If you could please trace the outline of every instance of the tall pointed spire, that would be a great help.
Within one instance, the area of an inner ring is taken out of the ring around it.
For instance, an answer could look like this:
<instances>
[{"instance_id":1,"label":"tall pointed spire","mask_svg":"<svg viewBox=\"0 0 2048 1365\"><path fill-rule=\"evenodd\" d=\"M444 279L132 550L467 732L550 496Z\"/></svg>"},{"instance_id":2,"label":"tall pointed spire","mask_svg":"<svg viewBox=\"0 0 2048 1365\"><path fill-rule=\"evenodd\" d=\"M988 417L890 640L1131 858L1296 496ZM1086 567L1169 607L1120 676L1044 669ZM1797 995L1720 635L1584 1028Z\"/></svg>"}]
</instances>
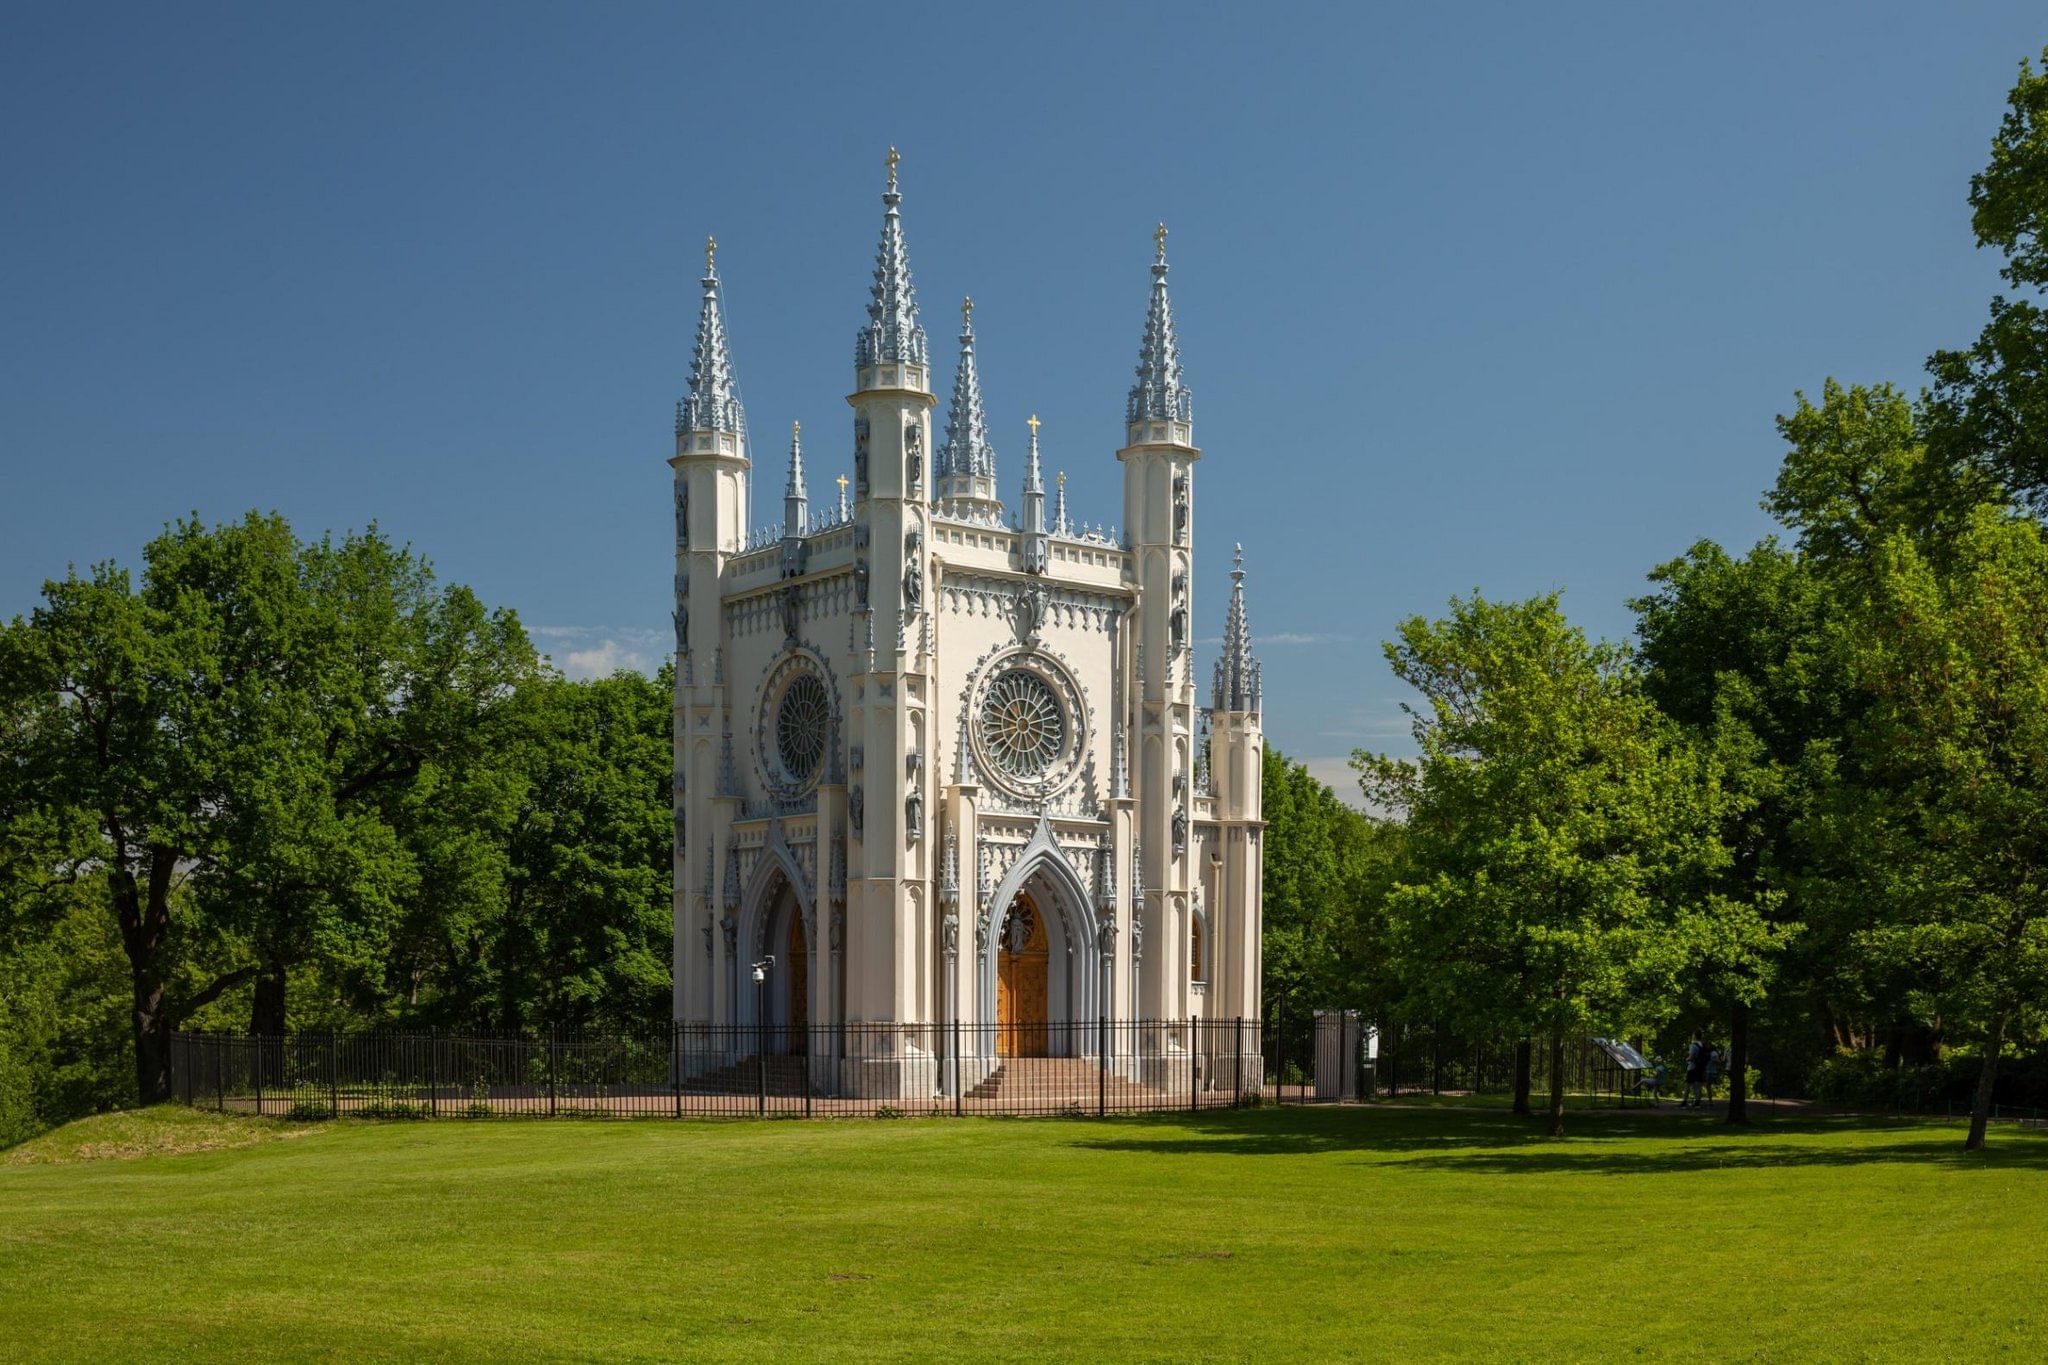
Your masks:
<instances>
[{"instance_id":1,"label":"tall pointed spire","mask_svg":"<svg viewBox=\"0 0 2048 1365\"><path fill-rule=\"evenodd\" d=\"M1035 413L1027 420L1030 431L1026 472L1024 477L1020 528L1024 534L1022 547L1025 570L1032 573L1044 573L1047 567L1049 552L1046 542L1045 497L1038 433L1040 422Z\"/></svg>"},{"instance_id":2,"label":"tall pointed spire","mask_svg":"<svg viewBox=\"0 0 2048 1365\"><path fill-rule=\"evenodd\" d=\"M901 158L893 146L888 155L888 185L883 196L885 215L868 311L868 323L857 338L856 363L860 367L899 363L923 366L927 364L927 338L918 318L899 209L902 197L897 185L897 165Z\"/></svg>"},{"instance_id":3,"label":"tall pointed spire","mask_svg":"<svg viewBox=\"0 0 2048 1365\"><path fill-rule=\"evenodd\" d=\"M705 249L706 271L700 282L703 294L688 391L677 412L677 431L718 431L736 433L743 431L743 421L729 353L715 264L716 240L708 237Z\"/></svg>"},{"instance_id":4,"label":"tall pointed spire","mask_svg":"<svg viewBox=\"0 0 2048 1365\"><path fill-rule=\"evenodd\" d=\"M939 498L981 502L992 513L1000 510L995 489L995 456L989 437L976 360L971 297L962 301L962 329L959 337L960 357L948 413L946 439L938 454L936 473Z\"/></svg>"},{"instance_id":5,"label":"tall pointed spire","mask_svg":"<svg viewBox=\"0 0 2048 1365\"><path fill-rule=\"evenodd\" d=\"M1130 391L1127 407L1127 425L1155 419L1191 423L1191 395L1184 382L1166 280L1168 272L1165 250L1167 230L1162 222L1155 231L1156 260L1151 268L1153 282L1139 362L1136 368L1137 381Z\"/></svg>"},{"instance_id":6,"label":"tall pointed spire","mask_svg":"<svg viewBox=\"0 0 2048 1365\"><path fill-rule=\"evenodd\" d=\"M1243 552L1241 544L1235 547L1235 561L1231 575L1233 583L1221 653L1215 665L1212 702L1213 710L1221 712L1258 712L1261 708L1262 683L1259 664L1253 655L1244 594Z\"/></svg>"},{"instance_id":7,"label":"tall pointed spire","mask_svg":"<svg viewBox=\"0 0 2048 1365\"><path fill-rule=\"evenodd\" d=\"M784 506L784 536L800 536L806 533L807 509L807 495L801 443L801 423L793 421L787 482L783 496Z\"/></svg>"},{"instance_id":8,"label":"tall pointed spire","mask_svg":"<svg viewBox=\"0 0 2048 1365\"><path fill-rule=\"evenodd\" d=\"M1063 470L1058 473L1056 480L1056 497L1051 529L1053 534L1063 536L1071 534L1065 490L1067 479L1067 473Z\"/></svg>"}]
</instances>

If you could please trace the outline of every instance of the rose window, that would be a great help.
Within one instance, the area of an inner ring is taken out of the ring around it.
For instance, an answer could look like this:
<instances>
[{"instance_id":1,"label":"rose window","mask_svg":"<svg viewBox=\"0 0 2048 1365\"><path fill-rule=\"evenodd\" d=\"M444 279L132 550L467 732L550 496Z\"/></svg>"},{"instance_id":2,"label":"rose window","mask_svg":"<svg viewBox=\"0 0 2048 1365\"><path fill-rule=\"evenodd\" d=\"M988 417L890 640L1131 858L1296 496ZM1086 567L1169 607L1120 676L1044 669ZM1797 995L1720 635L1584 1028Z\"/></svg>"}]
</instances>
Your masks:
<instances>
[{"instance_id":1,"label":"rose window","mask_svg":"<svg viewBox=\"0 0 2048 1365\"><path fill-rule=\"evenodd\" d=\"M1036 673L1015 668L994 680L984 698L980 716L983 744L989 756L1006 777L1031 781L1043 776L1059 758L1066 735L1066 716L1051 686Z\"/></svg>"},{"instance_id":2,"label":"rose window","mask_svg":"<svg viewBox=\"0 0 2048 1365\"><path fill-rule=\"evenodd\" d=\"M822 681L812 673L800 673L784 691L777 708L775 726L776 751L785 772L795 782L807 782L817 773L827 745L830 719L830 698Z\"/></svg>"}]
</instances>

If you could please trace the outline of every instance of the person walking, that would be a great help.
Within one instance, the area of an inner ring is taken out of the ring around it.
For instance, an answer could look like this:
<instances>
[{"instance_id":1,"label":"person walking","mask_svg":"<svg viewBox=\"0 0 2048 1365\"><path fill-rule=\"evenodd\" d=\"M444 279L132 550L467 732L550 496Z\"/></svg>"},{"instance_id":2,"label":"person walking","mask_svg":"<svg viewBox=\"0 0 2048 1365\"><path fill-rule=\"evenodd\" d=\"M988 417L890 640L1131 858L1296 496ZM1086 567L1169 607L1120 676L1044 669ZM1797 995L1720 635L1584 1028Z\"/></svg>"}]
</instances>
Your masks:
<instances>
[{"instance_id":1,"label":"person walking","mask_svg":"<svg viewBox=\"0 0 2048 1365\"><path fill-rule=\"evenodd\" d=\"M1703 1107L1709 1051L1700 1031L1695 1030L1686 1053L1684 1097L1679 1107Z\"/></svg>"}]
</instances>

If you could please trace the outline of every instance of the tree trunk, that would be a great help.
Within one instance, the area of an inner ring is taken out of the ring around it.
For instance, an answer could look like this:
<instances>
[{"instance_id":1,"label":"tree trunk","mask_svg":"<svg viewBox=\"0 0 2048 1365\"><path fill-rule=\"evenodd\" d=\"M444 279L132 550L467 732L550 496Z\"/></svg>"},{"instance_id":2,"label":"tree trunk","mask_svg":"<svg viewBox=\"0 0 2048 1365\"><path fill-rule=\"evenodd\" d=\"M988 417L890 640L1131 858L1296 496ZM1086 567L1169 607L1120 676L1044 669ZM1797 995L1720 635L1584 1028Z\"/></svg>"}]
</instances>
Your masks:
<instances>
[{"instance_id":1,"label":"tree trunk","mask_svg":"<svg viewBox=\"0 0 2048 1365\"><path fill-rule=\"evenodd\" d=\"M1966 1144L1966 1150L1978 1150L1985 1146L1987 1128L2003 1036L2006 1025L2006 1016L2002 1013L1995 1018L1985 1045L1985 1051Z\"/></svg>"},{"instance_id":2,"label":"tree trunk","mask_svg":"<svg viewBox=\"0 0 2048 1365\"><path fill-rule=\"evenodd\" d=\"M1565 1087L1564 1037L1561 1029L1552 1031L1550 1042L1549 1136L1557 1138L1565 1135L1563 1114Z\"/></svg>"},{"instance_id":3,"label":"tree trunk","mask_svg":"<svg viewBox=\"0 0 2048 1365\"><path fill-rule=\"evenodd\" d=\"M285 967L273 960L267 960L262 972L255 979L251 1005L250 1032L257 1035L279 1037L287 1033L287 979Z\"/></svg>"},{"instance_id":4,"label":"tree trunk","mask_svg":"<svg viewBox=\"0 0 2048 1365\"><path fill-rule=\"evenodd\" d=\"M165 1013L165 988L141 970L132 970L133 1003L132 1030L136 1070L136 1095L140 1105L151 1105L171 1098L169 1043L169 1025Z\"/></svg>"},{"instance_id":5,"label":"tree trunk","mask_svg":"<svg viewBox=\"0 0 2048 1365\"><path fill-rule=\"evenodd\" d=\"M1530 1038L1524 1037L1516 1043L1513 1100L1512 1113L1517 1116L1526 1117L1531 1115L1530 1097L1531 1093L1532 1043Z\"/></svg>"},{"instance_id":6,"label":"tree trunk","mask_svg":"<svg viewBox=\"0 0 2048 1365\"><path fill-rule=\"evenodd\" d=\"M1732 1004L1730 1017L1729 1076L1730 1085L1726 1123L1745 1126L1749 1121L1747 1106L1747 1068L1749 1019L1748 1005L1738 1001Z\"/></svg>"}]
</instances>

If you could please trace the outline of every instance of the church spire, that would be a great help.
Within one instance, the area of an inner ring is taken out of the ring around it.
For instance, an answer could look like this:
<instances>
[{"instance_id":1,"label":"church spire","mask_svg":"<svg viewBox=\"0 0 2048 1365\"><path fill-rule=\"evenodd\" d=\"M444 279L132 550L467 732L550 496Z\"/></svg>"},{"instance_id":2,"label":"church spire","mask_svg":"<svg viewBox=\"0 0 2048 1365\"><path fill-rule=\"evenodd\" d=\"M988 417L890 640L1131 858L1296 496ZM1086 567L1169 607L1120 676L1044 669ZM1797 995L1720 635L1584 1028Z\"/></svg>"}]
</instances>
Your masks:
<instances>
[{"instance_id":1,"label":"church spire","mask_svg":"<svg viewBox=\"0 0 2048 1365\"><path fill-rule=\"evenodd\" d=\"M1027 572L1042 573L1046 571L1049 555L1046 539L1045 496L1038 436L1040 421L1035 413L1027 420L1030 431L1026 472L1023 487L1021 529L1023 533L1024 566Z\"/></svg>"},{"instance_id":2,"label":"church spire","mask_svg":"<svg viewBox=\"0 0 2048 1365\"><path fill-rule=\"evenodd\" d=\"M805 534L807 517L807 495L801 443L801 423L793 421L787 481L784 494L784 536L800 536Z\"/></svg>"},{"instance_id":3,"label":"church spire","mask_svg":"<svg viewBox=\"0 0 2048 1365\"><path fill-rule=\"evenodd\" d=\"M1127 424L1163 420L1191 423L1191 395L1184 382L1166 280L1168 269L1165 252L1167 230L1162 222L1155 231L1155 261L1151 268L1153 280L1146 324L1136 371L1137 381L1130 391L1127 406Z\"/></svg>"},{"instance_id":4,"label":"church spire","mask_svg":"<svg viewBox=\"0 0 2048 1365\"><path fill-rule=\"evenodd\" d=\"M1242 544L1235 547L1235 560L1232 572L1233 585L1220 657L1215 664L1212 702L1213 710L1221 712L1257 712L1261 709L1262 683L1259 662L1253 657L1245 601Z\"/></svg>"},{"instance_id":5,"label":"church spire","mask_svg":"<svg viewBox=\"0 0 2048 1365\"><path fill-rule=\"evenodd\" d=\"M743 419L727 343L715 263L716 239L707 238L705 250L706 271L700 282L703 294L688 391L677 410L677 431L718 431L738 434L743 431Z\"/></svg>"},{"instance_id":6,"label":"church spire","mask_svg":"<svg viewBox=\"0 0 2048 1365\"><path fill-rule=\"evenodd\" d=\"M1071 534L1065 490L1067 477L1063 469L1056 477L1056 497L1051 529L1053 534L1064 536Z\"/></svg>"},{"instance_id":7,"label":"church spire","mask_svg":"<svg viewBox=\"0 0 2048 1365\"><path fill-rule=\"evenodd\" d=\"M938 494L943 499L971 500L987 504L989 512L1000 510L995 491L995 457L989 437L974 348L973 301L968 298L962 300L962 326L959 338L960 358L950 403L945 442L939 453L936 471Z\"/></svg>"},{"instance_id":8,"label":"church spire","mask_svg":"<svg viewBox=\"0 0 2048 1365\"><path fill-rule=\"evenodd\" d=\"M893 146L888 155L888 183L883 197L885 216L877 257L867 323L857 341L856 366L863 367L887 364L927 365L927 338L918 318L901 221L897 171L900 156Z\"/></svg>"}]
</instances>

